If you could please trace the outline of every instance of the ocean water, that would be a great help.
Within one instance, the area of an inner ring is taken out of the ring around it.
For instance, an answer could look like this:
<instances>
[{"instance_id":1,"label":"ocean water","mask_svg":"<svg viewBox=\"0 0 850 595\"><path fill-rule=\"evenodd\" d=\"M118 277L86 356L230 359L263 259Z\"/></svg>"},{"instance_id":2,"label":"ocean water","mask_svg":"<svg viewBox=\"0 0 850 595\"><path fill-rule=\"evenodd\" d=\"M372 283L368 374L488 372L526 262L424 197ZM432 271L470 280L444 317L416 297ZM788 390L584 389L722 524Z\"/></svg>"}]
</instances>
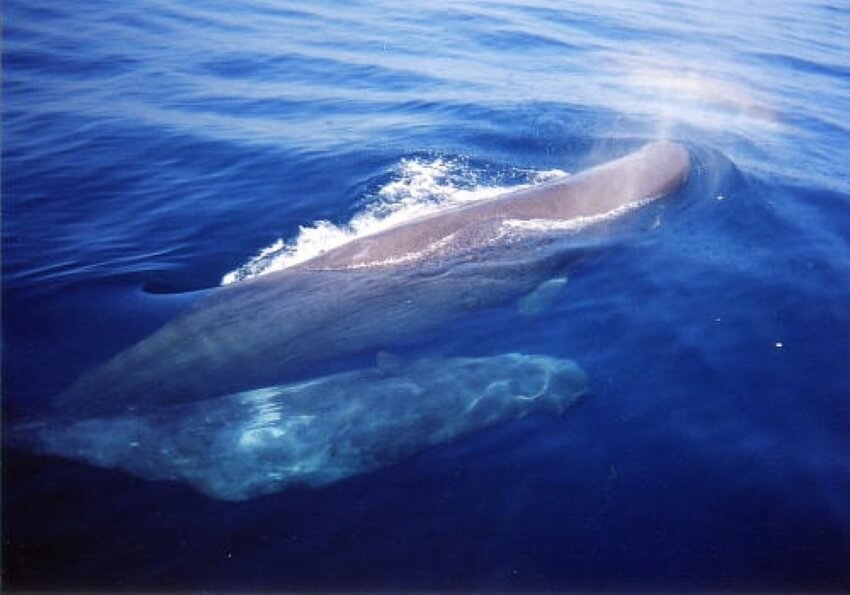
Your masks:
<instances>
[{"instance_id":1,"label":"ocean water","mask_svg":"<svg viewBox=\"0 0 850 595\"><path fill-rule=\"evenodd\" d=\"M2 203L3 428L45 415L55 397L81 374L146 336L218 286L284 268L344 242L429 213L579 171L663 137L687 145L694 165L686 185L672 197L628 219L579 260L562 293L544 312L522 317L513 303L478 311L397 347L404 357L485 357L518 351L577 361L589 376L590 392L562 416L529 415L423 450L393 465L321 487L297 487L238 502L214 499L178 482L152 481L3 444L2 584L6 590L359 590L850 589L850 123L850 11L839 2L647 3L632 1L429 3L355 2L48 2L13 0L4 3Z\"/></svg>"}]
</instances>

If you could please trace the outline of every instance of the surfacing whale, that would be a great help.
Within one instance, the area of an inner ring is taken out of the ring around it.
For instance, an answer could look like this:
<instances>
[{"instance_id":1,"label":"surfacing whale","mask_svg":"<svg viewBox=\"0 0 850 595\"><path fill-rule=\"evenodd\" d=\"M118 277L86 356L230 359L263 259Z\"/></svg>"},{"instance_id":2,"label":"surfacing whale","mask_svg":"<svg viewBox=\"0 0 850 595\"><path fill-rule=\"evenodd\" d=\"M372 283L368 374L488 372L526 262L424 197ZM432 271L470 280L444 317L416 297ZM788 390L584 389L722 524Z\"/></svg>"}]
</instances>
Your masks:
<instances>
[{"instance_id":1,"label":"surfacing whale","mask_svg":"<svg viewBox=\"0 0 850 595\"><path fill-rule=\"evenodd\" d=\"M686 178L689 167L689 152L679 144L659 140L625 156L561 180L513 192L479 203L443 212L350 242L291 268L219 288L175 320L81 378L55 400L55 411L67 417L148 411L163 405L186 403L279 383L308 373L317 362L341 356L380 351L474 310L518 299L561 274L571 255L527 239L514 223L590 220L620 213L674 192Z\"/></svg>"},{"instance_id":2,"label":"surfacing whale","mask_svg":"<svg viewBox=\"0 0 850 595\"><path fill-rule=\"evenodd\" d=\"M27 447L48 454L84 461L97 466L120 469L145 479L185 482L208 496L228 500L242 500L283 490L295 485L321 486L396 463L422 450L490 426L530 414L560 415L587 391L587 376L573 361L545 356L512 353L476 358L426 358L408 361L380 353L378 366L314 378L307 381L267 387L210 399L163 407L147 412L68 420L54 419L16 428L16 436Z\"/></svg>"}]
</instances>

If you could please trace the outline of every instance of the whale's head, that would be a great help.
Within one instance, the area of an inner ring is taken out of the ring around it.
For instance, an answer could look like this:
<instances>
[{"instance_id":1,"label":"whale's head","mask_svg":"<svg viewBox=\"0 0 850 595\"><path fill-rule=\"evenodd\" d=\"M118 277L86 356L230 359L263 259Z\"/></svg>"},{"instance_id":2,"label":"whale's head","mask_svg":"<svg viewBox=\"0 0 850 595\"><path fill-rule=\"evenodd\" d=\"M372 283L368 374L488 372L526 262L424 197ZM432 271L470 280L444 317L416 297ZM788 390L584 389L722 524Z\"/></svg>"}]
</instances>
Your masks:
<instances>
[{"instance_id":1,"label":"whale's head","mask_svg":"<svg viewBox=\"0 0 850 595\"><path fill-rule=\"evenodd\" d=\"M588 391L588 376L581 367L572 360L555 358L544 356L511 354L522 358L512 366L509 383L509 392L515 400L521 414L537 411L560 414L570 407L576 400Z\"/></svg>"}]
</instances>

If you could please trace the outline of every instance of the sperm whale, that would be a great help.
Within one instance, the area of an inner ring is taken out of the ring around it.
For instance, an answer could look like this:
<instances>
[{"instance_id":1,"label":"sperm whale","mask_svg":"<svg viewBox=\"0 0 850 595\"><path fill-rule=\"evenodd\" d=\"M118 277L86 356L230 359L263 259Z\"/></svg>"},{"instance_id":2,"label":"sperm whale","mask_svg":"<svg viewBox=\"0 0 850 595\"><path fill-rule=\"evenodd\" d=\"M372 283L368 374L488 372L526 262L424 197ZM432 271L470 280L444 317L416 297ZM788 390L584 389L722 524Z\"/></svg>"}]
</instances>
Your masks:
<instances>
[{"instance_id":1,"label":"sperm whale","mask_svg":"<svg viewBox=\"0 0 850 595\"><path fill-rule=\"evenodd\" d=\"M489 200L431 215L348 243L292 267L216 289L176 319L85 375L55 399L56 413L71 417L148 410L164 404L186 403L274 384L308 372L318 362L341 356L379 351L472 311L523 297L562 270L564 255L516 241L516 236L504 232L508 222L570 221L610 215L671 194L684 182L689 170L689 153L681 144L659 140L619 158L565 178L505 194Z\"/></svg>"},{"instance_id":2,"label":"sperm whale","mask_svg":"<svg viewBox=\"0 0 850 595\"><path fill-rule=\"evenodd\" d=\"M482 357L426 358L407 360L384 352L376 357L377 365L329 375L312 377L308 381L276 385L187 403L162 406L154 410L74 419L47 419L13 428L11 442L18 446L103 467L120 469L144 479L185 482L212 498L242 500L300 485L318 487L398 463L415 453L527 415L561 415L588 391L586 374L574 361L546 356L510 353Z\"/></svg>"}]
</instances>

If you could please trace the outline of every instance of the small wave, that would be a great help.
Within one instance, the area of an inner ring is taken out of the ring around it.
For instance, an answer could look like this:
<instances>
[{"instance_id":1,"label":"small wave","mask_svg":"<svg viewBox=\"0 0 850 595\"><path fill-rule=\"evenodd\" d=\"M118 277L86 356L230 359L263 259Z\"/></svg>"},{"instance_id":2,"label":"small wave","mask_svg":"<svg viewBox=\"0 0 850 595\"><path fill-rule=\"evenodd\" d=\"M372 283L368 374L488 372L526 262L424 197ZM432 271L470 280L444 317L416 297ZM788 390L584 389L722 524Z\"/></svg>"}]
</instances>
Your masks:
<instances>
[{"instance_id":1,"label":"small wave","mask_svg":"<svg viewBox=\"0 0 850 595\"><path fill-rule=\"evenodd\" d=\"M465 158L429 157L425 158L405 158L394 168L392 179L377 190L366 202L366 206L347 223L338 225L326 220L316 221L310 226L301 226L296 237L288 241L279 239L238 268L225 274L220 284L225 285L294 266L353 240L378 233L387 229L452 208L485 200L506 192L566 176L566 172L557 169L547 170L515 169L509 172L511 179L520 181L512 185L501 185L481 179L494 177L483 169L472 166Z\"/></svg>"}]
</instances>

